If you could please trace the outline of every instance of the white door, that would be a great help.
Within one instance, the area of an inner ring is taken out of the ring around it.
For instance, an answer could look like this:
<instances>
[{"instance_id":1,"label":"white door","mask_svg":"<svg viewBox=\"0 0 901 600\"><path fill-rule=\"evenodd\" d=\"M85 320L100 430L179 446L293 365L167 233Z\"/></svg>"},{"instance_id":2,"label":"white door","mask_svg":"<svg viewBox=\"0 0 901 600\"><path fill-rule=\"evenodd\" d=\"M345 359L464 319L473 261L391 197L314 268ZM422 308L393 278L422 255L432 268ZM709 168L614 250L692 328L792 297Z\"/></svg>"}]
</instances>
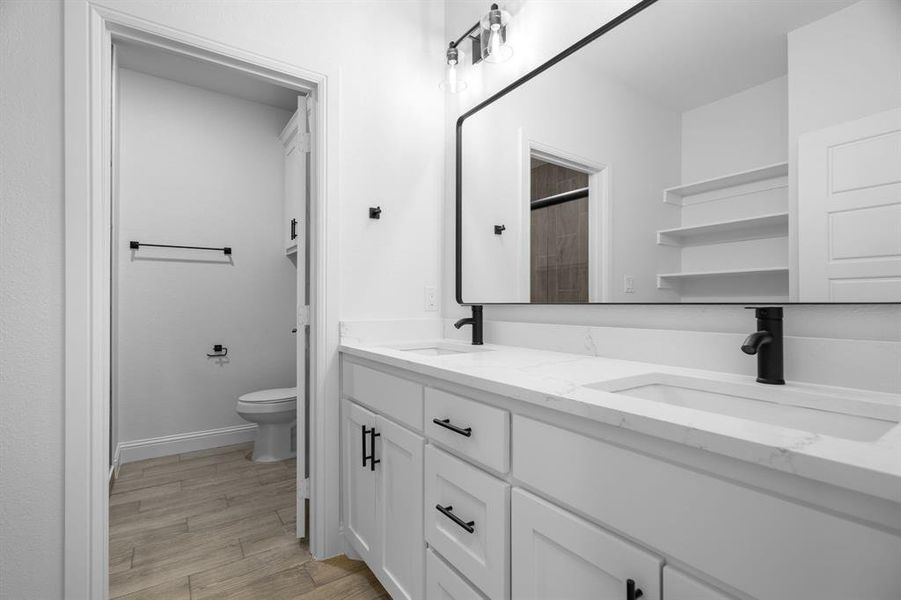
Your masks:
<instances>
[{"instance_id":1,"label":"white door","mask_svg":"<svg viewBox=\"0 0 901 600\"><path fill-rule=\"evenodd\" d=\"M309 119L313 103L301 95L298 99L298 108L280 135L284 152L284 214L282 228L283 243L287 253L291 253L305 241L305 234L308 154L310 150Z\"/></svg>"},{"instance_id":2,"label":"white door","mask_svg":"<svg viewBox=\"0 0 901 600\"><path fill-rule=\"evenodd\" d=\"M378 417L376 424L377 439L375 449L377 478L376 487L376 511L379 525L377 571L386 589L394 600L423 598L425 563L425 545L423 531L423 438L401 427L382 417Z\"/></svg>"},{"instance_id":3,"label":"white door","mask_svg":"<svg viewBox=\"0 0 901 600\"><path fill-rule=\"evenodd\" d=\"M635 590L631 597L637 599L639 589L642 600L658 600L661 596L660 573L663 560L629 543L562 509L521 490L515 488L512 495L512 532L511 541L512 563L512 597L518 600L553 598L557 600L622 600L628 598L627 591L630 586Z\"/></svg>"},{"instance_id":4,"label":"white door","mask_svg":"<svg viewBox=\"0 0 901 600\"><path fill-rule=\"evenodd\" d=\"M901 108L802 135L799 140L798 185L798 248L799 302L820 302L901 301Z\"/></svg>"},{"instance_id":5,"label":"white door","mask_svg":"<svg viewBox=\"0 0 901 600\"><path fill-rule=\"evenodd\" d=\"M730 597L666 564L663 569L663 593L666 600L730 600Z\"/></svg>"},{"instance_id":6,"label":"white door","mask_svg":"<svg viewBox=\"0 0 901 600\"><path fill-rule=\"evenodd\" d=\"M344 474L344 522L346 539L369 565L374 565L378 527L376 508L376 472L373 467L371 457L373 449L373 431L376 425L376 415L356 404L345 399L342 403L342 426L343 446L342 450Z\"/></svg>"},{"instance_id":7,"label":"white door","mask_svg":"<svg viewBox=\"0 0 901 600\"><path fill-rule=\"evenodd\" d=\"M309 387L308 383L310 338L310 306L307 263L307 252L309 248L309 238L306 225L310 199L308 175L310 160L310 125L313 121L314 98L300 96L297 101L298 108L282 135L282 142L286 141L284 132L293 131L285 146L285 221L283 228L286 234L286 252L294 254L294 262L297 269L297 318L295 322L297 357L297 422L294 441L297 454L297 538L307 537L307 500L310 496L310 481L307 472L307 419L309 408Z\"/></svg>"}]
</instances>

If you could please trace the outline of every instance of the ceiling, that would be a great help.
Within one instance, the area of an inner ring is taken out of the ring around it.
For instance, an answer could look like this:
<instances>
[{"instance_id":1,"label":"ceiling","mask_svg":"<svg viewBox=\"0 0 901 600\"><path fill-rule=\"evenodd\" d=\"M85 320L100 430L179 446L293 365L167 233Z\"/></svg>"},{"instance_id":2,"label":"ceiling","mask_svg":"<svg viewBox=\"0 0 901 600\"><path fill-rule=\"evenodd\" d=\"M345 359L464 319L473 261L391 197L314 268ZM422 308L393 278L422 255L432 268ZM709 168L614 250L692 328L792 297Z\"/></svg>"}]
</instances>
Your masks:
<instances>
[{"instance_id":1,"label":"ceiling","mask_svg":"<svg viewBox=\"0 0 901 600\"><path fill-rule=\"evenodd\" d=\"M233 69L201 60L188 57L158 48L125 42L117 42L116 47L118 63L120 67L198 87L293 112L297 109L297 98L304 93L272 84L267 81Z\"/></svg>"},{"instance_id":2,"label":"ceiling","mask_svg":"<svg viewBox=\"0 0 901 600\"><path fill-rule=\"evenodd\" d=\"M676 110L687 110L733 94L786 74L787 70L787 33L855 3L856 0L662 0L603 36L571 57L584 63L586 68L602 72Z\"/></svg>"}]
</instances>

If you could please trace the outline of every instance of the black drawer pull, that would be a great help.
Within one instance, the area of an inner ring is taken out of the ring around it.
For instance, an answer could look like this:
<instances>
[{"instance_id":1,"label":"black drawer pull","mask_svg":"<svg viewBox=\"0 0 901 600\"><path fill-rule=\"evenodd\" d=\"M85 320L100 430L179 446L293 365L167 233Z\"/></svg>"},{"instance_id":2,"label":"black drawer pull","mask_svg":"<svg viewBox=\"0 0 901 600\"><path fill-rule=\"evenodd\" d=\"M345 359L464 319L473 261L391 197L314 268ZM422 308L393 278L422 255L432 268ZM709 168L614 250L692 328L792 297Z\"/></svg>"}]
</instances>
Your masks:
<instances>
[{"instance_id":1,"label":"black drawer pull","mask_svg":"<svg viewBox=\"0 0 901 600\"><path fill-rule=\"evenodd\" d=\"M297 238L298 237L296 229L297 227L298 222L296 218L292 218L290 224L290 239L293 240Z\"/></svg>"},{"instance_id":2,"label":"black drawer pull","mask_svg":"<svg viewBox=\"0 0 901 600\"><path fill-rule=\"evenodd\" d=\"M447 506L445 507L440 505L436 505L436 509L444 515L469 533L474 533L474 528L475 522L473 521L466 522L452 512L453 506Z\"/></svg>"},{"instance_id":3,"label":"black drawer pull","mask_svg":"<svg viewBox=\"0 0 901 600\"><path fill-rule=\"evenodd\" d=\"M472 427L461 428L457 426L450 423L450 419L442 419L434 418L433 423L437 425L450 430L458 434L462 435L466 437L471 437L472 433Z\"/></svg>"},{"instance_id":4,"label":"black drawer pull","mask_svg":"<svg viewBox=\"0 0 901 600\"><path fill-rule=\"evenodd\" d=\"M627 579L626 584L626 600L636 600L644 595L641 589L636 587L636 582L631 579Z\"/></svg>"}]
</instances>

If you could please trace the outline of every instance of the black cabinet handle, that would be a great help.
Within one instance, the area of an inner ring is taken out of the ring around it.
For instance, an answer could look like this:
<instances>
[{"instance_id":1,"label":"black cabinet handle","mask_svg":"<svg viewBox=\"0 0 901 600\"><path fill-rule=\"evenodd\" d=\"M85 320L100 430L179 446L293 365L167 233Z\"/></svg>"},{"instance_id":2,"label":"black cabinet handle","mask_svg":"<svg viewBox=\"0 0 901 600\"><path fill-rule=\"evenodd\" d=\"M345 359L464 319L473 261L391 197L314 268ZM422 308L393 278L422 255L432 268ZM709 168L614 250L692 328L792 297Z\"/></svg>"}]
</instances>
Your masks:
<instances>
[{"instance_id":1,"label":"black cabinet handle","mask_svg":"<svg viewBox=\"0 0 901 600\"><path fill-rule=\"evenodd\" d=\"M380 460L375 458L375 438L380 436L381 434L376 432L375 428L372 428L369 433L370 433L370 453L369 458L371 471L375 471L375 465L381 462Z\"/></svg>"},{"instance_id":2,"label":"black cabinet handle","mask_svg":"<svg viewBox=\"0 0 901 600\"><path fill-rule=\"evenodd\" d=\"M291 220L290 227L290 239L293 240L297 238L297 234L296 229L298 222L296 218L292 218Z\"/></svg>"},{"instance_id":3,"label":"black cabinet handle","mask_svg":"<svg viewBox=\"0 0 901 600\"><path fill-rule=\"evenodd\" d=\"M626 579L626 600L636 600L643 596L643 591L639 588L636 587L636 582L632 579Z\"/></svg>"},{"instance_id":4,"label":"black cabinet handle","mask_svg":"<svg viewBox=\"0 0 901 600\"><path fill-rule=\"evenodd\" d=\"M475 521L470 521L466 522L452 512L453 506L447 506L445 507L440 505L436 505L436 509L459 526L469 533L474 533L474 529Z\"/></svg>"},{"instance_id":5,"label":"black cabinet handle","mask_svg":"<svg viewBox=\"0 0 901 600\"><path fill-rule=\"evenodd\" d=\"M368 458L366 454L366 444L367 428L365 425L361 425L362 441L361 440L362 462L362 467L365 468L367 463Z\"/></svg>"},{"instance_id":6,"label":"black cabinet handle","mask_svg":"<svg viewBox=\"0 0 901 600\"><path fill-rule=\"evenodd\" d=\"M455 425L451 424L449 419L442 419L434 418L433 423L437 425L450 430L458 434L462 435L466 437L471 437L472 433L472 428L470 427L462 428Z\"/></svg>"},{"instance_id":7,"label":"black cabinet handle","mask_svg":"<svg viewBox=\"0 0 901 600\"><path fill-rule=\"evenodd\" d=\"M375 459L375 437L382 435L376 432L375 428L369 429L364 425L361 426L362 440L361 444L362 452L362 465L364 469L367 465L368 460L370 463L370 468L373 472L375 469L375 464L380 463L380 460ZM371 435L370 442L370 452L368 456L366 453L366 439L367 435Z\"/></svg>"}]
</instances>

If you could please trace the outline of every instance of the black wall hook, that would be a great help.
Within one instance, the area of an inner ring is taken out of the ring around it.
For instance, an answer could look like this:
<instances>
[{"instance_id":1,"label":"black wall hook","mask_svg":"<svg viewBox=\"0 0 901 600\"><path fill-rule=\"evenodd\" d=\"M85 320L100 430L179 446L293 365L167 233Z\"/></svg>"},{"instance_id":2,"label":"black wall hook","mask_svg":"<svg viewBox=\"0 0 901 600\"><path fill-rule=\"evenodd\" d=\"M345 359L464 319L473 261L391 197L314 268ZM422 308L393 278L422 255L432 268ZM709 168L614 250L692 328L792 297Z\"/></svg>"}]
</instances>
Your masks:
<instances>
[{"instance_id":1,"label":"black wall hook","mask_svg":"<svg viewBox=\"0 0 901 600\"><path fill-rule=\"evenodd\" d=\"M500 235L504 232L506 228L505 225L495 225L494 228L494 232L496 235Z\"/></svg>"},{"instance_id":2,"label":"black wall hook","mask_svg":"<svg viewBox=\"0 0 901 600\"><path fill-rule=\"evenodd\" d=\"M227 356L228 352L227 348L220 344L215 344L213 347L214 354L207 354L207 357L223 357Z\"/></svg>"},{"instance_id":3,"label":"black wall hook","mask_svg":"<svg viewBox=\"0 0 901 600\"><path fill-rule=\"evenodd\" d=\"M372 219L380 219L380 217L382 210L379 205L376 207L370 207L369 210L369 218Z\"/></svg>"}]
</instances>

